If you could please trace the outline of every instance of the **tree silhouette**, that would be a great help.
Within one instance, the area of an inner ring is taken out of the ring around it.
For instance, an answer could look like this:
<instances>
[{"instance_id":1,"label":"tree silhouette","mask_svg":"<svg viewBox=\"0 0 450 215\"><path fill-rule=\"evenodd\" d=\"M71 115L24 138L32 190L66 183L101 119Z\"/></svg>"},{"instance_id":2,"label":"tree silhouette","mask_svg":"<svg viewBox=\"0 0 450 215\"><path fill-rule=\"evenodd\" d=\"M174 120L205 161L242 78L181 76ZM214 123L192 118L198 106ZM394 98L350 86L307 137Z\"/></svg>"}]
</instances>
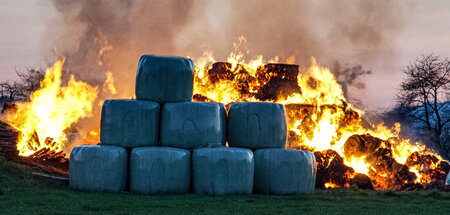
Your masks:
<instances>
[{"instance_id":1,"label":"tree silhouette","mask_svg":"<svg viewBox=\"0 0 450 215\"><path fill-rule=\"evenodd\" d=\"M406 111L408 116L418 123L430 136L434 148L441 152L441 155L448 156L450 149L450 145L447 137L449 132L450 116L449 110L450 103L449 101L450 95L449 91L450 87L450 62L447 58L443 59L439 56L431 54L419 57L403 70L406 77L401 84L401 89L398 95L398 100L401 107Z\"/></svg>"},{"instance_id":2,"label":"tree silhouette","mask_svg":"<svg viewBox=\"0 0 450 215\"><path fill-rule=\"evenodd\" d=\"M31 92L38 90L40 87L40 81L45 77L45 73L38 70L29 68L24 72L20 72L16 70L16 74L18 75L19 79L18 81L11 81L7 80L7 81L0 82L0 97L6 97L12 102L21 100L25 100L29 99Z\"/></svg>"}]
</instances>

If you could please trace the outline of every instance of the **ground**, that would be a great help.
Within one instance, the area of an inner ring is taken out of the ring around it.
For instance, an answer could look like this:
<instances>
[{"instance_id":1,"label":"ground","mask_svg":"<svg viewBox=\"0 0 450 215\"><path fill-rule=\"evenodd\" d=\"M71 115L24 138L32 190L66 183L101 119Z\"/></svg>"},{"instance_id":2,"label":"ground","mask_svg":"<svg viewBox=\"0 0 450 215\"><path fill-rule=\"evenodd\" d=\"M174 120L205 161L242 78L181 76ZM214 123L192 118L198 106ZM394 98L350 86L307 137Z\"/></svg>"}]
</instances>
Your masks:
<instances>
[{"instance_id":1,"label":"ground","mask_svg":"<svg viewBox=\"0 0 450 215\"><path fill-rule=\"evenodd\" d=\"M213 197L190 194L184 195L169 195L153 196L128 193L93 193L70 190L67 183L31 174L37 170L7 161L0 156L0 214L233 214L237 213L243 214L386 214L450 214L450 193L435 191L406 192L384 191L365 191L354 188L326 190L318 190L313 195L303 196L278 196L258 195Z\"/></svg>"}]
</instances>

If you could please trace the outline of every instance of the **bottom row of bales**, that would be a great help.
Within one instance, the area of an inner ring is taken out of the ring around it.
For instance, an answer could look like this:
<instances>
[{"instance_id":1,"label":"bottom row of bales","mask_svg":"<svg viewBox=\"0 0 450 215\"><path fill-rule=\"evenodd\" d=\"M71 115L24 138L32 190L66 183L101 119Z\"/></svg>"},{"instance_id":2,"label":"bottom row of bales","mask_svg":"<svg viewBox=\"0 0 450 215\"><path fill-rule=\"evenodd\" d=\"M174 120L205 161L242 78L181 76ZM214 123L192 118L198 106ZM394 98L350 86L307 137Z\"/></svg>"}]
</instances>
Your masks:
<instances>
[{"instance_id":1,"label":"bottom row of bales","mask_svg":"<svg viewBox=\"0 0 450 215\"><path fill-rule=\"evenodd\" d=\"M128 191L147 194L186 193L193 192L197 194L220 195L251 194L251 193L272 194L309 194L314 191L316 176L316 165L314 156L311 152L288 149L259 149L253 152L248 149L229 147L197 148L192 151L177 148L165 147L141 147L131 149L129 155L125 148L117 146L99 145L83 145L74 148L71 154L70 163L70 187L75 189L91 191L110 192Z\"/></svg>"}]
</instances>

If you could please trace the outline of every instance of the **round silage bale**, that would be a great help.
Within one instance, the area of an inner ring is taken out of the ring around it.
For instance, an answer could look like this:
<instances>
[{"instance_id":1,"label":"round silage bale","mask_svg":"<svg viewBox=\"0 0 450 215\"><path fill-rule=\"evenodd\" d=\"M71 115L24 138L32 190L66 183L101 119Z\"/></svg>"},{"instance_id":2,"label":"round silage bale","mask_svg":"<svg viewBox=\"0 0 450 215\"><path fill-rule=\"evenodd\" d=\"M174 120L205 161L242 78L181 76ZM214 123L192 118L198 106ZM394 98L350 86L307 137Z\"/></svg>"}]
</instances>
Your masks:
<instances>
[{"instance_id":1,"label":"round silage bale","mask_svg":"<svg viewBox=\"0 0 450 215\"><path fill-rule=\"evenodd\" d=\"M284 148L286 143L287 131L287 126L285 109L283 104L259 102L243 102L231 104L228 113L228 141L230 146L235 147L239 147L252 149L267 148Z\"/></svg>"},{"instance_id":2,"label":"round silage bale","mask_svg":"<svg viewBox=\"0 0 450 215\"><path fill-rule=\"evenodd\" d=\"M108 192L116 192L123 191L125 188L127 180L128 164L128 155L125 148L116 146L96 145L81 145L76 147L71 151L69 167L69 177L70 187L74 189L89 191Z\"/></svg>"},{"instance_id":3,"label":"round silage bale","mask_svg":"<svg viewBox=\"0 0 450 215\"><path fill-rule=\"evenodd\" d=\"M155 102L126 99L120 99L118 100L106 100L103 105L101 119L101 129L100 134L101 144L122 146L127 148L145 146L157 146L159 139L159 130L160 108L159 104Z\"/></svg>"},{"instance_id":4,"label":"round silage bale","mask_svg":"<svg viewBox=\"0 0 450 215\"><path fill-rule=\"evenodd\" d=\"M259 149L254 152L255 164L254 192L258 193L283 195L290 194L309 194L314 193L316 177L316 161L313 153L306 151L287 149Z\"/></svg>"},{"instance_id":5,"label":"round silage bale","mask_svg":"<svg viewBox=\"0 0 450 215\"><path fill-rule=\"evenodd\" d=\"M190 151L182 149L165 147L140 147L132 149L130 156L130 191L135 192L149 194L182 193L186 193L190 191L191 169L191 156Z\"/></svg>"},{"instance_id":6,"label":"round silage bale","mask_svg":"<svg viewBox=\"0 0 450 215\"><path fill-rule=\"evenodd\" d=\"M248 149L219 147L217 148L205 148L195 149L192 156L193 187L196 194L221 195L251 194L253 188L254 166L253 152Z\"/></svg>"},{"instance_id":7,"label":"round silage bale","mask_svg":"<svg viewBox=\"0 0 450 215\"><path fill-rule=\"evenodd\" d=\"M226 113L225 106L222 104L209 102L184 102L182 103L167 103L162 107L161 126L161 145L164 146L191 149L202 146L209 145L225 145L226 139Z\"/></svg>"},{"instance_id":8,"label":"round silage bale","mask_svg":"<svg viewBox=\"0 0 450 215\"><path fill-rule=\"evenodd\" d=\"M143 55L139 61L137 72L135 92L137 100L144 100L155 101L160 103L175 102L186 102L192 100L193 88L194 64L192 60L182 57L150 55Z\"/></svg>"}]
</instances>

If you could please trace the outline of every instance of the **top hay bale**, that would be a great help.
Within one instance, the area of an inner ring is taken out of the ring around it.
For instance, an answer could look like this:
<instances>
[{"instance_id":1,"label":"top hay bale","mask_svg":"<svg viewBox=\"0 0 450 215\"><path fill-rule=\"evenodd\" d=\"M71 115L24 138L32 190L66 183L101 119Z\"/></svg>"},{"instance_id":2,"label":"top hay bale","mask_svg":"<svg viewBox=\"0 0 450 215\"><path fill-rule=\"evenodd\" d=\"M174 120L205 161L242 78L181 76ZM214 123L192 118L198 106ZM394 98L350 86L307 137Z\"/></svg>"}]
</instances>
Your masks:
<instances>
[{"instance_id":1,"label":"top hay bale","mask_svg":"<svg viewBox=\"0 0 450 215\"><path fill-rule=\"evenodd\" d=\"M286 143L287 133L287 126L285 109L283 104L259 102L242 102L238 103L233 103L230 107L228 113L228 142L231 147L236 147L252 149L267 148L284 148Z\"/></svg>"},{"instance_id":2,"label":"top hay bale","mask_svg":"<svg viewBox=\"0 0 450 215\"><path fill-rule=\"evenodd\" d=\"M194 64L192 60L186 58L170 56L147 55L143 55L140 59L137 72L135 94L136 92L136 99L154 101L158 102L162 104L170 102L187 102L192 101L194 69Z\"/></svg>"}]
</instances>

